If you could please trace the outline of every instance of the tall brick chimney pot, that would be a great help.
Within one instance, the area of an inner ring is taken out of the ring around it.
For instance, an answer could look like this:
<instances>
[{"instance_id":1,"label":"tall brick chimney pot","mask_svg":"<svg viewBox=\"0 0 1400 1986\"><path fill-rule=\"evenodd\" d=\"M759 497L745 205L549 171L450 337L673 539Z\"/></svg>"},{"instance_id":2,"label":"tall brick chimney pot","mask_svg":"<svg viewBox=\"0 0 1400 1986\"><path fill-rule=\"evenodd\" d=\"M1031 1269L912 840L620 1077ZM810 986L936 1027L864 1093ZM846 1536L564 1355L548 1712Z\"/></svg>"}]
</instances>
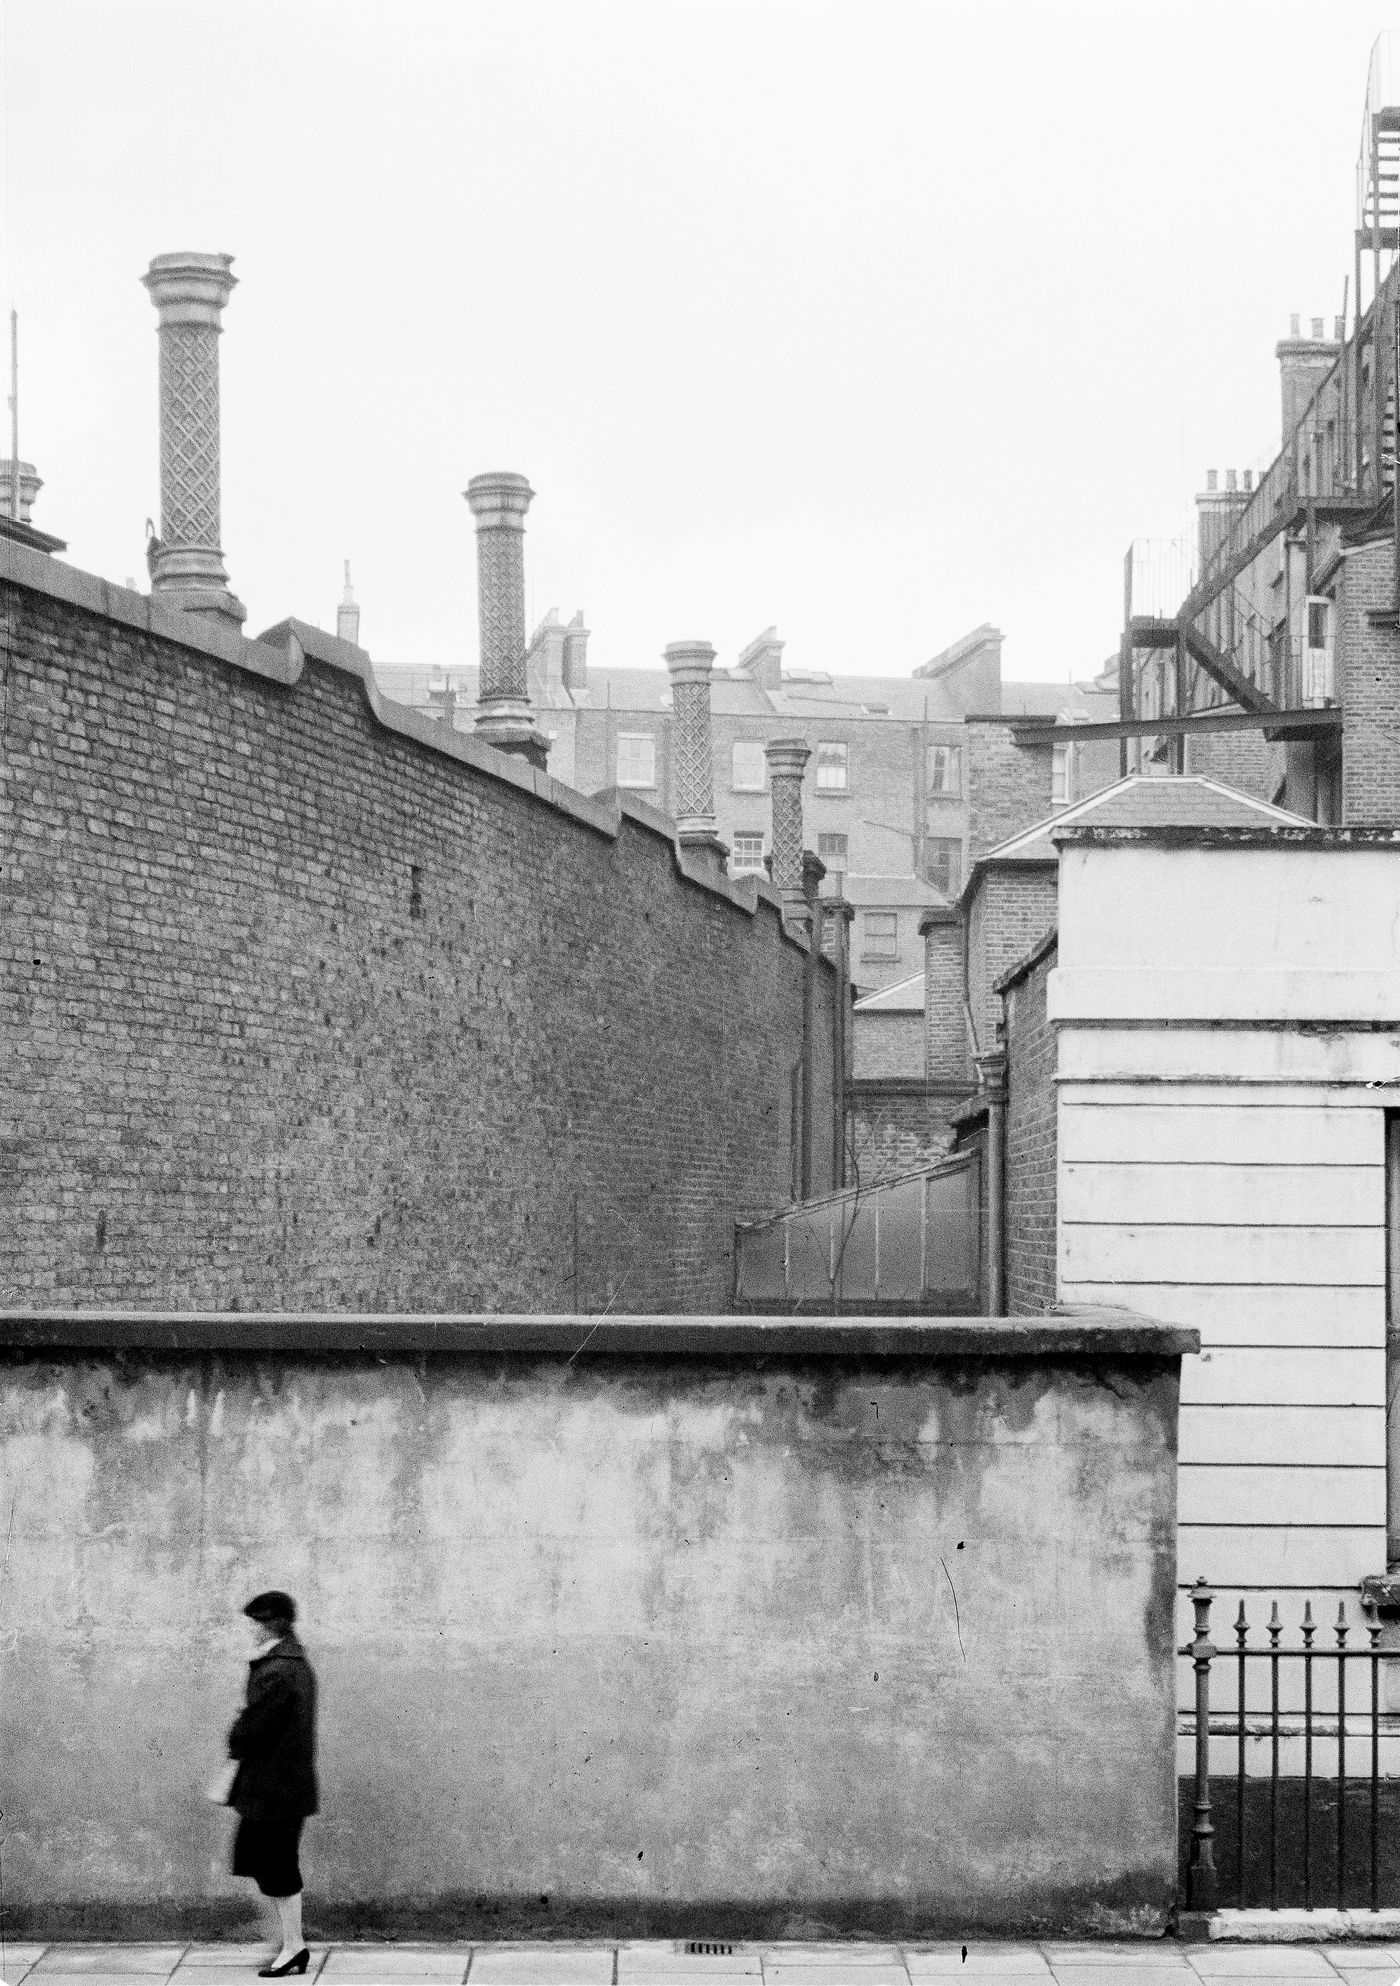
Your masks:
<instances>
[{"instance_id":1,"label":"tall brick chimney pot","mask_svg":"<svg viewBox=\"0 0 1400 1986\"><path fill-rule=\"evenodd\" d=\"M220 446L218 342L222 312L237 280L231 273L232 255L186 252L155 257L142 280L158 312L161 463L161 536L147 547L153 594L167 604L190 612L213 613L242 624L247 610L230 591L221 546Z\"/></svg>"},{"instance_id":2,"label":"tall brick chimney pot","mask_svg":"<svg viewBox=\"0 0 1400 1986\"><path fill-rule=\"evenodd\" d=\"M464 494L476 521L480 632L480 668L476 732L489 746L524 758L543 771L549 742L536 726L528 688L523 548L524 518L534 493L524 476L511 472L493 472L473 477Z\"/></svg>"},{"instance_id":3,"label":"tall brick chimney pot","mask_svg":"<svg viewBox=\"0 0 1400 1986\"><path fill-rule=\"evenodd\" d=\"M674 717L675 817L682 844L716 845L716 821L714 808L711 713L711 672L716 650L705 641L684 641L669 644L663 653L670 678Z\"/></svg>"},{"instance_id":4,"label":"tall brick chimney pot","mask_svg":"<svg viewBox=\"0 0 1400 1986\"><path fill-rule=\"evenodd\" d=\"M802 866L803 846L802 781L811 750L801 738L781 738L768 741L764 748L768 768L772 811L772 879L783 900L785 918L805 923L806 913Z\"/></svg>"}]
</instances>

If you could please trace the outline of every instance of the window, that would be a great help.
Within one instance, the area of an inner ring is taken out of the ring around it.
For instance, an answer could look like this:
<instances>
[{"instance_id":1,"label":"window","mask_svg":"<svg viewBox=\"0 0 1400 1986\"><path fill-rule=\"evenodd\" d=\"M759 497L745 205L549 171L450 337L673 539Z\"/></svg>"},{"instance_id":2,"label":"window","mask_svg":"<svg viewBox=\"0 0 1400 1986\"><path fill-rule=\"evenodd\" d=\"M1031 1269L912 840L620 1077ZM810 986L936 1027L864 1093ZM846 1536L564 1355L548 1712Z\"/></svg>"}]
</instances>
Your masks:
<instances>
[{"instance_id":1,"label":"window","mask_svg":"<svg viewBox=\"0 0 1400 1986\"><path fill-rule=\"evenodd\" d=\"M848 838L845 834L821 833L818 837L818 855L829 873L845 873L847 868Z\"/></svg>"},{"instance_id":2,"label":"window","mask_svg":"<svg viewBox=\"0 0 1400 1986\"><path fill-rule=\"evenodd\" d=\"M1307 646L1312 649L1322 649L1328 646L1329 636L1329 612L1330 602L1325 598L1310 598L1307 603Z\"/></svg>"},{"instance_id":3,"label":"window","mask_svg":"<svg viewBox=\"0 0 1400 1986\"><path fill-rule=\"evenodd\" d=\"M651 734L620 734L617 741L617 766L616 783L619 787L650 788L655 787L655 740Z\"/></svg>"},{"instance_id":4,"label":"window","mask_svg":"<svg viewBox=\"0 0 1400 1986\"><path fill-rule=\"evenodd\" d=\"M870 911L862 915L862 957L868 960L897 958L898 953L898 913L886 911Z\"/></svg>"},{"instance_id":5,"label":"window","mask_svg":"<svg viewBox=\"0 0 1400 1986\"><path fill-rule=\"evenodd\" d=\"M816 783L819 792L843 792L847 790L847 746L843 743L819 742L816 749L817 762Z\"/></svg>"},{"instance_id":6,"label":"window","mask_svg":"<svg viewBox=\"0 0 1400 1986\"><path fill-rule=\"evenodd\" d=\"M1069 805L1073 798L1073 746L1066 743L1053 746L1052 791L1052 805L1059 807Z\"/></svg>"},{"instance_id":7,"label":"window","mask_svg":"<svg viewBox=\"0 0 1400 1986\"><path fill-rule=\"evenodd\" d=\"M927 766L927 790L930 796L958 796L961 792L961 748L957 746L936 745L929 748Z\"/></svg>"},{"instance_id":8,"label":"window","mask_svg":"<svg viewBox=\"0 0 1400 1986\"><path fill-rule=\"evenodd\" d=\"M729 874L762 873L764 868L763 836L761 832L736 832L733 837L733 845L729 863Z\"/></svg>"},{"instance_id":9,"label":"window","mask_svg":"<svg viewBox=\"0 0 1400 1986\"><path fill-rule=\"evenodd\" d=\"M763 792L766 781L766 761L762 743L754 741L736 741L732 748L732 762L731 783L733 790Z\"/></svg>"},{"instance_id":10,"label":"window","mask_svg":"<svg viewBox=\"0 0 1400 1986\"><path fill-rule=\"evenodd\" d=\"M957 896L961 885L961 842L956 839L929 838L925 845L925 880L950 901Z\"/></svg>"}]
</instances>

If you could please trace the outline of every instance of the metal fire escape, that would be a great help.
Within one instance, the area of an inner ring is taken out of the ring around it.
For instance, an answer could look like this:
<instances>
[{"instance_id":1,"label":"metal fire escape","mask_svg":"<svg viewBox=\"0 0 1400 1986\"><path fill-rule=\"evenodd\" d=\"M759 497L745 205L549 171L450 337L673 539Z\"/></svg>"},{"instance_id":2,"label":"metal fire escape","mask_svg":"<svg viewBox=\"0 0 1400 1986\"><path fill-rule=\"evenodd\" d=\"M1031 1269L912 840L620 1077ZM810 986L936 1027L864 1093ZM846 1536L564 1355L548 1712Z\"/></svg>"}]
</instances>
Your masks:
<instances>
[{"instance_id":1,"label":"metal fire escape","mask_svg":"<svg viewBox=\"0 0 1400 1986\"><path fill-rule=\"evenodd\" d=\"M1242 488L1227 487L1193 557L1174 547L1180 571L1174 599L1162 595L1160 548L1138 542L1125 561L1125 613L1118 668L1122 768L1128 768L1130 735L1152 739L1152 720L1164 722L1156 745L1180 765L1184 732L1200 728L1252 728L1272 737L1319 735L1339 723L1328 682L1310 664L1307 608L1348 523L1394 516L1397 350L1400 339L1397 256L1400 251L1400 34L1385 34L1372 50L1359 152L1351 326L1339 320L1337 355L1280 451L1256 482L1246 473ZM1271 572L1289 579L1271 592L1261 584L1259 560L1276 540L1301 551L1301 594L1285 549ZM1400 595L1400 532L1397 528L1397 601Z\"/></svg>"}]
</instances>

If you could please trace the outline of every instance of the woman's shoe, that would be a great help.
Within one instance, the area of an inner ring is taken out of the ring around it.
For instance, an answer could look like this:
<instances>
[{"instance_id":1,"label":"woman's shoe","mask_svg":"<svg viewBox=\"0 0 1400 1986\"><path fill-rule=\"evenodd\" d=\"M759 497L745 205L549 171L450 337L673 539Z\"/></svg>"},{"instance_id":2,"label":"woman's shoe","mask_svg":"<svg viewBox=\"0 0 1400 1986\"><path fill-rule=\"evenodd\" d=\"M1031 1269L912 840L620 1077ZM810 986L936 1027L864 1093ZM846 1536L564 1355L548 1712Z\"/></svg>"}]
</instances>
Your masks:
<instances>
[{"instance_id":1,"label":"woman's shoe","mask_svg":"<svg viewBox=\"0 0 1400 1986\"><path fill-rule=\"evenodd\" d=\"M310 1955L309 1948L304 1947L283 1964L271 1964L260 1968L257 1976L264 1978L281 1978L293 1974L305 1974L308 1968Z\"/></svg>"}]
</instances>

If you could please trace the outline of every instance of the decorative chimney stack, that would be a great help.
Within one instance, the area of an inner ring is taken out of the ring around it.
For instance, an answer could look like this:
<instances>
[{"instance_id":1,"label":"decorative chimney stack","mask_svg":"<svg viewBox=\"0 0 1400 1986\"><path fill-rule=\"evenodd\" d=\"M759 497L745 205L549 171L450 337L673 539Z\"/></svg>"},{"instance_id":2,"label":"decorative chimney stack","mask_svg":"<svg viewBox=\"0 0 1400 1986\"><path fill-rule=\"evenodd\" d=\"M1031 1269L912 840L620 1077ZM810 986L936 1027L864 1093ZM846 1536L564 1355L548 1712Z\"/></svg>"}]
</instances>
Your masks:
<instances>
[{"instance_id":1,"label":"decorative chimney stack","mask_svg":"<svg viewBox=\"0 0 1400 1986\"><path fill-rule=\"evenodd\" d=\"M1196 495L1199 555L1203 566L1213 557L1221 544L1229 535L1236 515L1248 500L1246 493L1239 489L1235 470L1226 470L1226 488L1222 491L1219 487L1218 471L1212 469L1207 472L1207 488Z\"/></svg>"},{"instance_id":2,"label":"decorative chimney stack","mask_svg":"<svg viewBox=\"0 0 1400 1986\"><path fill-rule=\"evenodd\" d=\"M811 750L801 738L781 738L768 741L764 748L769 774L772 815L772 880L782 899L785 919L803 925L807 920L802 864L803 846L802 781Z\"/></svg>"},{"instance_id":3,"label":"decorative chimney stack","mask_svg":"<svg viewBox=\"0 0 1400 1986\"><path fill-rule=\"evenodd\" d=\"M717 868L727 852L717 838L714 806L711 715L711 672L716 650L706 641L688 641L669 644L663 653L670 677L674 719L674 756L675 788L673 808L682 847L713 854Z\"/></svg>"},{"instance_id":4,"label":"decorative chimney stack","mask_svg":"<svg viewBox=\"0 0 1400 1986\"><path fill-rule=\"evenodd\" d=\"M344 594L337 608L336 632L338 638L354 645L359 646L360 609L354 598L351 581L349 560L344 562Z\"/></svg>"},{"instance_id":5,"label":"decorative chimney stack","mask_svg":"<svg viewBox=\"0 0 1400 1986\"><path fill-rule=\"evenodd\" d=\"M582 694L587 688L587 671L586 656L589 631L584 625L582 610L575 614L565 630L563 668L563 687L572 695Z\"/></svg>"},{"instance_id":6,"label":"decorative chimney stack","mask_svg":"<svg viewBox=\"0 0 1400 1986\"><path fill-rule=\"evenodd\" d=\"M522 757L542 771L545 767L549 741L536 727L528 690L523 549L524 517L534 494L524 476L509 472L493 472L473 478L464 494L476 520L480 627L480 667L476 734L493 748Z\"/></svg>"},{"instance_id":7,"label":"decorative chimney stack","mask_svg":"<svg viewBox=\"0 0 1400 1986\"><path fill-rule=\"evenodd\" d=\"M237 280L231 275L231 255L180 253L156 257L142 279L158 311L161 460L161 536L147 545L152 591L163 603L186 611L219 614L241 625L247 610L230 591L221 546L219 382L218 344L222 311Z\"/></svg>"},{"instance_id":8,"label":"decorative chimney stack","mask_svg":"<svg viewBox=\"0 0 1400 1986\"><path fill-rule=\"evenodd\" d=\"M18 466L18 504L14 500L14 464L11 458L0 461L0 515L21 523L30 524L32 504L43 484L32 463L21 460Z\"/></svg>"},{"instance_id":9,"label":"decorative chimney stack","mask_svg":"<svg viewBox=\"0 0 1400 1986\"><path fill-rule=\"evenodd\" d=\"M758 688L767 692L775 692L781 689L781 658L785 643L777 637L776 626L769 626L740 652L737 667L739 673L748 675Z\"/></svg>"},{"instance_id":10,"label":"decorative chimney stack","mask_svg":"<svg viewBox=\"0 0 1400 1986\"><path fill-rule=\"evenodd\" d=\"M1338 335L1331 340L1325 339L1325 319L1316 317L1311 320L1311 336L1301 335L1299 314L1290 316L1289 337L1276 345L1276 355L1280 364L1282 441L1286 446L1302 420L1321 382L1333 366L1342 348L1343 324L1339 319L1334 327Z\"/></svg>"}]
</instances>

